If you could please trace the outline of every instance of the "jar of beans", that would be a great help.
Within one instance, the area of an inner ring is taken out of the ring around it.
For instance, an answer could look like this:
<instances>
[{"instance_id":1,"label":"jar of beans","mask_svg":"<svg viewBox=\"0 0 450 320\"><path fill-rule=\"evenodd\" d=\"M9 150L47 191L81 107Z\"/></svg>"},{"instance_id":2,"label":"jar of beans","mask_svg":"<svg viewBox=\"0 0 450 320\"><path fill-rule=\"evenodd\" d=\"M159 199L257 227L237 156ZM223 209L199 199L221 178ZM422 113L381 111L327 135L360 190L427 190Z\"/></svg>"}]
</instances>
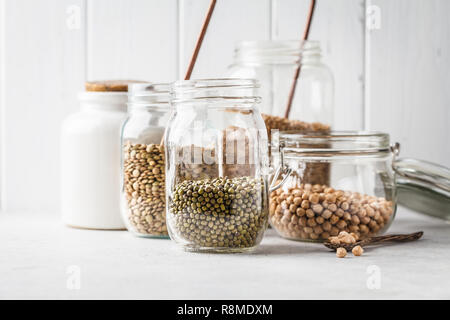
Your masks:
<instances>
[{"instance_id":1,"label":"jar of beans","mask_svg":"<svg viewBox=\"0 0 450 320\"><path fill-rule=\"evenodd\" d=\"M167 221L170 237L187 251L218 252L244 252L251 251L260 243L268 222L268 147L267 134L263 119L257 108L260 98L256 95L257 84L255 80L239 79L213 79L203 80L181 81L174 84L172 90L174 112L165 135L166 157L166 183L168 207Z\"/></svg>"},{"instance_id":2,"label":"jar of beans","mask_svg":"<svg viewBox=\"0 0 450 320\"><path fill-rule=\"evenodd\" d=\"M274 176L275 181L285 178L281 188L270 194L269 219L271 226L283 237L294 240L323 241L344 231L355 233L361 238L382 233L388 228L394 218L396 210L396 186L393 165L395 153L390 144L389 135L382 133L369 133L333 132L326 134L314 134L306 135L293 132L279 132L277 139L279 145L272 149L273 164L279 163L290 170L290 174ZM327 164L330 171L328 184L317 183L313 174L306 169L312 164Z\"/></svg>"},{"instance_id":3,"label":"jar of beans","mask_svg":"<svg viewBox=\"0 0 450 320\"><path fill-rule=\"evenodd\" d=\"M156 84L146 83L133 85L129 87L128 108L128 116L123 126L121 139L122 155L122 191L121 208L122 216L128 230L139 236L150 237L168 237L165 214L165 169L163 136L170 114L170 86L165 84Z\"/></svg>"}]
</instances>

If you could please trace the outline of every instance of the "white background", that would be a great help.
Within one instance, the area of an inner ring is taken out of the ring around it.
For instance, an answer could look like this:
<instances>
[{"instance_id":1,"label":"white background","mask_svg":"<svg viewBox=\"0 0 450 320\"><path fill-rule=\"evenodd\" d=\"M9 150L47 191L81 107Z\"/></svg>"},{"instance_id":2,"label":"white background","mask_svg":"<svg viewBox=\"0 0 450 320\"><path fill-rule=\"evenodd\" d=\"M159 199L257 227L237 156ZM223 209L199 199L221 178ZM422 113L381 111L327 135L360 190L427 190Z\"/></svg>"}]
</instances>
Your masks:
<instances>
[{"instance_id":1,"label":"white background","mask_svg":"<svg viewBox=\"0 0 450 320\"><path fill-rule=\"evenodd\" d=\"M111 78L132 78L153 81L173 81L183 75L210 0L0 0L0 206L5 211L27 210L57 212L59 207L59 132L62 119L78 109L76 95L83 87L84 81ZM310 38L321 41L325 61L333 70L336 82L335 119L338 129L365 129L385 131L402 144L402 155L436 162L450 167L450 107L450 0L318 0ZM219 0L217 5L192 78L221 77L231 61L235 42L244 39L297 39L301 36L310 0ZM77 26L77 11L80 21Z\"/></svg>"}]
</instances>

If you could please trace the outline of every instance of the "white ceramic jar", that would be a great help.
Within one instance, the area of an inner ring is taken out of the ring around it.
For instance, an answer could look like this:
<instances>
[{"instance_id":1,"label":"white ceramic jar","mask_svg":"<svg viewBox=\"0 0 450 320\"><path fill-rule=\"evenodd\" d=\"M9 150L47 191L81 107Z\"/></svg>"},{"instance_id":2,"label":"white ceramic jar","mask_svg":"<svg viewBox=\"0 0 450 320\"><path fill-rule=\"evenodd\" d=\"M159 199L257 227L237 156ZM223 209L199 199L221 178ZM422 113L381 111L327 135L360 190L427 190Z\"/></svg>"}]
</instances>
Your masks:
<instances>
[{"instance_id":1,"label":"white ceramic jar","mask_svg":"<svg viewBox=\"0 0 450 320\"><path fill-rule=\"evenodd\" d=\"M79 95L81 110L67 118L62 125L61 144L61 201L63 222L67 225L75 227L94 229L124 229L125 227L121 218L120 207L120 143L121 126L126 117L127 92L84 92Z\"/></svg>"}]
</instances>

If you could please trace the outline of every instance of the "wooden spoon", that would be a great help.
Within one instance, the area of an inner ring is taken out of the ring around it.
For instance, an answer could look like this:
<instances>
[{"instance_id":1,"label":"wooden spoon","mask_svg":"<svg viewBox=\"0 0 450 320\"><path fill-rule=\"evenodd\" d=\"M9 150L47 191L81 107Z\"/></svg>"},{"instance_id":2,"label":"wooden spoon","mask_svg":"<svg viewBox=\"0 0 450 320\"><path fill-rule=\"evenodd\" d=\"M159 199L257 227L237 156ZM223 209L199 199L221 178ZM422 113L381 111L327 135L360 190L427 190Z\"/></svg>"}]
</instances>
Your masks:
<instances>
[{"instance_id":1,"label":"wooden spoon","mask_svg":"<svg viewBox=\"0 0 450 320\"><path fill-rule=\"evenodd\" d=\"M342 247L346 249L347 251L351 251L355 246L359 246L363 247L373 245L381 244L387 242L407 242L417 240L422 237L423 231L409 234L404 234L388 235L371 237L360 240L352 244L333 244L328 240L323 243L326 247L331 248L329 249L337 250L337 248Z\"/></svg>"}]
</instances>

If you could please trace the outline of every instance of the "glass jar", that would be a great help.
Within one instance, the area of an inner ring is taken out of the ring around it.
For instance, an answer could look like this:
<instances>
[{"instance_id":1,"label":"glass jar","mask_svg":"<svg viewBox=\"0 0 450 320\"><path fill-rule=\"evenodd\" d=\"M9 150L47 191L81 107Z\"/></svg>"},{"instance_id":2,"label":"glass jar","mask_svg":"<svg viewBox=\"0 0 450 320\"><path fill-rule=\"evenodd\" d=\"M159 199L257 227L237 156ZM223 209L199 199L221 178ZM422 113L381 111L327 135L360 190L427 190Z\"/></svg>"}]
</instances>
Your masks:
<instances>
[{"instance_id":1,"label":"glass jar","mask_svg":"<svg viewBox=\"0 0 450 320\"><path fill-rule=\"evenodd\" d=\"M126 117L127 85L121 82L120 92L99 91L95 92L83 92L79 94L80 111L67 117L62 124L61 133L61 203L62 219L65 224L74 227L93 229L125 229L120 213L120 183L120 132L122 123ZM109 90L108 87L101 90Z\"/></svg>"},{"instance_id":2,"label":"glass jar","mask_svg":"<svg viewBox=\"0 0 450 320\"><path fill-rule=\"evenodd\" d=\"M253 78L258 80L261 87L260 92L262 99L260 111L266 115L277 116L281 118L266 119L267 129L294 130L328 129L333 120L334 81L331 71L321 60L321 50L320 43L316 41L303 41L292 40L290 41L245 41L238 43L235 52L233 64L229 67L228 76L239 78ZM283 119L288 101L289 94L295 73L301 61L301 72L298 80L295 94L288 119L302 120L297 123L290 123ZM312 123L316 123L313 128Z\"/></svg>"},{"instance_id":3,"label":"glass jar","mask_svg":"<svg viewBox=\"0 0 450 320\"><path fill-rule=\"evenodd\" d=\"M282 187L270 194L270 224L283 237L295 240L322 241L343 231L351 232L362 238L383 233L393 221L396 210L396 191L395 174L392 166L396 153L390 146L389 135L382 133L331 132L327 135L305 135L292 132L279 132L279 147L272 150L274 157L273 162L291 170L284 177L285 181ZM328 184L319 184L314 181L314 177L304 170L311 163L329 164L330 175Z\"/></svg>"},{"instance_id":4,"label":"glass jar","mask_svg":"<svg viewBox=\"0 0 450 320\"><path fill-rule=\"evenodd\" d=\"M260 99L256 95L257 84L255 80L239 79L213 79L206 80L178 81L173 86L173 103L174 111L165 135L166 153L166 183L168 208L167 217L168 229L171 239L188 251L227 252L238 252L251 251L260 243L268 222L268 189L267 185L268 169L268 141L263 119L257 108Z\"/></svg>"},{"instance_id":5,"label":"glass jar","mask_svg":"<svg viewBox=\"0 0 450 320\"><path fill-rule=\"evenodd\" d=\"M238 43L235 52L234 61L229 70L229 77L244 77L257 79L261 87L260 92L262 99L260 109L268 131L269 142L272 142L274 131L297 131L305 134L310 133L329 133L333 120L334 81L330 69L322 62L320 42L314 41L300 41L296 40L282 41L264 41L245 41ZM326 163L309 164L305 170L315 176L316 183L327 184L329 177L329 169ZM293 78L301 61L301 70L288 119L284 117Z\"/></svg>"},{"instance_id":6,"label":"glass jar","mask_svg":"<svg viewBox=\"0 0 450 320\"><path fill-rule=\"evenodd\" d=\"M165 129L170 115L170 86L166 84L149 84L136 84L130 87L128 107L128 116L123 125L121 141L122 149L122 181L121 210L123 219L128 230L139 236L168 238L165 215L165 171L163 138Z\"/></svg>"}]
</instances>

